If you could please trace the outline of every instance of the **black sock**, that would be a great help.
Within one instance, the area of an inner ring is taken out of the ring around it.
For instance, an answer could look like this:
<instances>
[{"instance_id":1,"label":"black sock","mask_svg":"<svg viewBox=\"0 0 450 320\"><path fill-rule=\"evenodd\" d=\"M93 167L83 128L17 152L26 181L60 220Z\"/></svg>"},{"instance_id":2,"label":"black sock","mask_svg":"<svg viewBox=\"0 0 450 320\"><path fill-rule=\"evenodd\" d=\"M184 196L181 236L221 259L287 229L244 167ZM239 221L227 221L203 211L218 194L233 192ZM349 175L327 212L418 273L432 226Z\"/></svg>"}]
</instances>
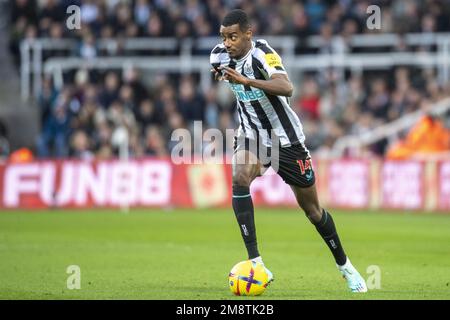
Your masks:
<instances>
[{"instance_id":1,"label":"black sock","mask_svg":"<svg viewBox=\"0 0 450 320\"><path fill-rule=\"evenodd\" d=\"M327 211L323 209L323 214L320 222L316 223L315 226L317 230L324 240L330 249L338 265L344 265L346 261L346 257L338 235L336 229L334 222L331 216Z\"/></svg>"},{"instance_id":2,"label":"black sock","mask_svg":"<svg viewBox=\"0 0 450 320\"><path fill-rule=\"evenodd\" d=\"M233 194L232 205L240 228L242 237L245 243L247 250L249 259L257 257L260 255L257 248L256 230L255 226L254 217L254 209L250 192L248 187L233 185Z\"/></svg>"}]
</instances>

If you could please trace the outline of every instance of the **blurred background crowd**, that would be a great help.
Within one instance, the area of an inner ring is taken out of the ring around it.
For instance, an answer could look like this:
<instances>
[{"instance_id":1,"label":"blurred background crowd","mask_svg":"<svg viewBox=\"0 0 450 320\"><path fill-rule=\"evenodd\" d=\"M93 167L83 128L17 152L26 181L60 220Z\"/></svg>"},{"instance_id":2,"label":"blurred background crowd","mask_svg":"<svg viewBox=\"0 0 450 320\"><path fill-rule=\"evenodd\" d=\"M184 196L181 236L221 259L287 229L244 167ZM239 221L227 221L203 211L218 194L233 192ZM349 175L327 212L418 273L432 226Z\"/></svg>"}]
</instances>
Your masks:
<instances>
[{"instance_id":1,"label":"blurred background crowd","mask_svg":"<svg viewBox=\"0 0 450 320\"><path fill-rule=\"evenodd\" d=\"M393 1L315 0L298 1L200 0L173 1L167 0L88 0L82 1L60 0L13 0L10 12L10 52L14 55L16 64L20 64L19 44L21 40L41 37L78 39L78 48L69 52L55 50L45 56L79 56L86 59L106 55L120 55L120 50L113 53L100 50L97 45L98 39L149 37L175 37L179 39L217 36L221 20L228 10L238 7L243 9L251 16L255 35L291 35L299 38L295 53L356 52L370 51L374 49L351 48L346 40L354 34L371 33L434 33L450 31L450 2L445 0L397 0ZM49 77L43 79L43 89L37 101L40 112L41 132L34 143L35 153L38 157L76 157L84 159L107 159L117 155L119 143L119 128L127 128L129 135L129 151L132 156L169 156L174 144L170 139L171 133L178 128L192 129L193 121L203 120L203 129L212 128L237 128L238 120L235 114L235 102L229 90L217 85L203 92L198 85L198 75L158 73L147 82L141 71L132 68L126 71L110 70L103 72L81 69L70 74L63 88L57 90ZM303 122L307 145L313 153L326 156L337 139L350 134L360 134L419 109L426 108L450 94L450 85L440 85L436 77L435 69L421 69L406 67L397 67L388 70L356 74L346 73L344 77L338 77L334 71L308 73L296 84L292 106ZM82 27L78 30L68 30L65 25L66 9L71 4L80 5ZM366 27L367 7L374 4L382 8L382 30L370 30ZM434 51L431 47L409 47L401 41L392 51ZM383 141L370 147L370 154L385 155L389 142ZM305 45L307 37L319 34L324 40L318 48L311 48ZM340 36L341 42L332 41L332 36ZM140 51L143 55L159 53ZM208 52L204 52L205 59L209 59ZM225 151L232 152L229 144Z\"/></svg>"}]
</instances>

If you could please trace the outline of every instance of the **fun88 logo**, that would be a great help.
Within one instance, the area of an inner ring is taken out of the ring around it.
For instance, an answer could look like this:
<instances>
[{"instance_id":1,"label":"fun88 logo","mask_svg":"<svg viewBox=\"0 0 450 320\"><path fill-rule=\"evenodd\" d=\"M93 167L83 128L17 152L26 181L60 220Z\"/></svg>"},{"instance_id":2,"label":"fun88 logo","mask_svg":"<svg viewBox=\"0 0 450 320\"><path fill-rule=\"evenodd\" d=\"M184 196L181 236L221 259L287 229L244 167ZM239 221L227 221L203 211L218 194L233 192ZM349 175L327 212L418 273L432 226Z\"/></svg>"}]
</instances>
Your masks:
<instances>
[{"instance_id":1,"label":"fun88 logo","mask_svg":"<svg viewBox=\"0 0 450 320\"><path fill-rule=\"evenodd\" d=\"M238 99L239 100L243 102L249 102L247 101L257 100L263 97L264 97L264 93L262 90L258 89L247 91L245 89L243 85L241 84L236 84L230 83L232 91L233 91Z\"/></svg>"}]
</instances>

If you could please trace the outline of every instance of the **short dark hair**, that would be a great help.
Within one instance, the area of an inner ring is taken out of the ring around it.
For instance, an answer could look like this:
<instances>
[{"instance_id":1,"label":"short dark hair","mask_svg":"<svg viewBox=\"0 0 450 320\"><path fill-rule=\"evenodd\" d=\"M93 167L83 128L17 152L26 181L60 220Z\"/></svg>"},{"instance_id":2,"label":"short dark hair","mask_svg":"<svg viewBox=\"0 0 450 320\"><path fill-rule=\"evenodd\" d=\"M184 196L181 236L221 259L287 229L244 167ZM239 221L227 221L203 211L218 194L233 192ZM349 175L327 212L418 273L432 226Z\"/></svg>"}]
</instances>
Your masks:
<instances>
[{"instance_id":1,"label":"short dark hair","mask_svg":"<svg viewBox=\"0 0 450 320\"><path fill-rule=\"evenodd\" d=\"M246 12L240 9L235 9L231 11L223 18L222 25L226 27L236 24L238 24L241 31L246 31L250 26L248 15L247 16Z\"/></svg>"}]
</instances>

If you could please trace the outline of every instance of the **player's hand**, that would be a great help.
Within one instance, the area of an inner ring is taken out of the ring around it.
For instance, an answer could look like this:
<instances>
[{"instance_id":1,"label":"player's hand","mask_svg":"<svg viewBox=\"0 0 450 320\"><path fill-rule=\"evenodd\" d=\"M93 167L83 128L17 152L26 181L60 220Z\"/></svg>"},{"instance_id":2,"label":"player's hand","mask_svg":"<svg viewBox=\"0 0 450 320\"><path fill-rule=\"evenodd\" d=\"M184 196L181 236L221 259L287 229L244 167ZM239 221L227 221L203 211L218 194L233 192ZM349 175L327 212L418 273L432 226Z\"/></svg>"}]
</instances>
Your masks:
<instances>
[{"instance_id":1,"label":"player's hand","mask_svg":"<svg viewBox=\"0 0 450 320\"><path fill-rule=\"evenodd\" d=\"M220 81L224 80L222 76L218 71L213 68L214 69L209 70L213 73L214 77L214 78L216 81Z\"/></svg>"},{"instance_id":2,"label":"player's hand","mask_svg":"<svg viewBox=\"0 0 450 320\"><path fill-rule=\"evenodd\" d=\"M244 76L240 73L233 69L229 67L223 66L225 67L220 67L221 70L224 70L225 73L223 77L224 77L225 80L229 80L231 83L235 83L239 84L248 85L249 80L250 79Z\"/></svg>"}]
</instances>

